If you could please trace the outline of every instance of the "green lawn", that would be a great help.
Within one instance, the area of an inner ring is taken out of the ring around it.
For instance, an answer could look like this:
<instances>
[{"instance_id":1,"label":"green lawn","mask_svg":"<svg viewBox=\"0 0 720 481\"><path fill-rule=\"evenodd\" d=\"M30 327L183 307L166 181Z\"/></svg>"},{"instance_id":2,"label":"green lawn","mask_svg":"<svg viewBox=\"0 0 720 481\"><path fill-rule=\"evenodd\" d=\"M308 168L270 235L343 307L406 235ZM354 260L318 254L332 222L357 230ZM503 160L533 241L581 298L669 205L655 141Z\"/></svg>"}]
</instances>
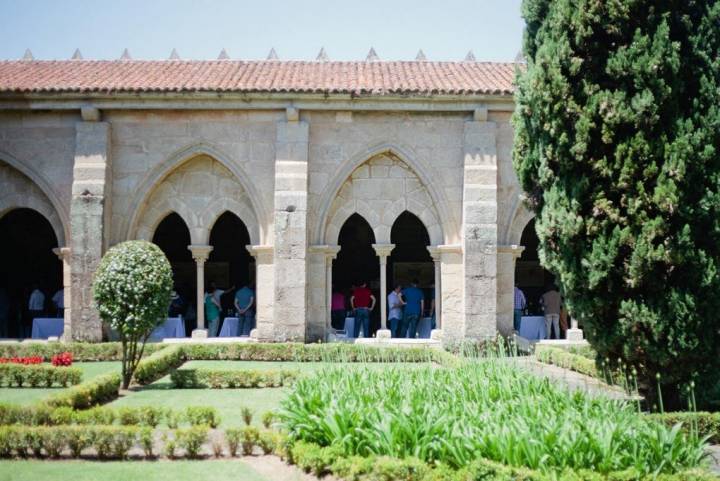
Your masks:
<instances>
[{"instance_id":1,"label":"green lawn","mask_svg":"<svg viewBox=\"0 0 720 481\"><path fill-rule=\"evenodd\" d=\"M60 481L111 481L141 479L160 481L194 481L206 479L217 481L266 481L266 479L240 460L210 460L206 461L159 461L155 462L143 461L121 462L65 461L0 461L0 481L41 481L45 480Z\"/></svg>"},{"instance_id":2,"label":"green lawn","mask_svg":"<svg viewBox=\"0 0 720 481\"><path fill-rule=\"evenodd\" d=\"M34 403L61 391L63 388L5 388L0 388L0 401L25 405ZM73 363L73 367L79 367L83 372L83 381L91 379L100 375L115 371L120 371L122 363L115 361L107 362L79 362Z\"/></svg>"}]
</instances>

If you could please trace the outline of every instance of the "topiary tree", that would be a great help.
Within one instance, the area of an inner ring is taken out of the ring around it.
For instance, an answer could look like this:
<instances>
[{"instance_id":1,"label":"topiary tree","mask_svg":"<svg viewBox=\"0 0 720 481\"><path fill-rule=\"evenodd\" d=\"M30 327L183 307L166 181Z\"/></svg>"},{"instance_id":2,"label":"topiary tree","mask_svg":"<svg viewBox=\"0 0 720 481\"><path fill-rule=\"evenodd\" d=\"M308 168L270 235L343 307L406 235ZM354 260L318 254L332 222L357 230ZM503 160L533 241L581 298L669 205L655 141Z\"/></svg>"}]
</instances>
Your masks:
<instances>
[{"instance_id":1,"label":"topiary tree","mask_svg":"<svg viewBox=\"0 0 720 481\"><path fill-rule=\"evenodd\" d=\"M101 318L119 333L123 353L122 364L123 389L127 389L137 366L142 357L146 341L154 329L166 319L173 283L172 271L169 263L161 249L154 244L144 241L128 241L110 248L101 261L94 278L93 293Z\"/></svg>"},{"instance_id":2,"label":"topiary tree","mask_svg":"<svg viewBox=\"0 0 720 481\"><path fill-rule=\"evenodd\" d=\"M514 164L531 209L535 210L541 262L558 277L572 315L582 321L589 341L603 358L622 359L644 370L646 394L652 396L657 373L676 404L679 399L677 386L693 379L707 387L716 382L720 368L720 294L720 62L720 3L712 0L653 1L524 0L522 13L527 23L523 45L528 68L519 73L516 98Z\"/></svg>"}]
</instances>

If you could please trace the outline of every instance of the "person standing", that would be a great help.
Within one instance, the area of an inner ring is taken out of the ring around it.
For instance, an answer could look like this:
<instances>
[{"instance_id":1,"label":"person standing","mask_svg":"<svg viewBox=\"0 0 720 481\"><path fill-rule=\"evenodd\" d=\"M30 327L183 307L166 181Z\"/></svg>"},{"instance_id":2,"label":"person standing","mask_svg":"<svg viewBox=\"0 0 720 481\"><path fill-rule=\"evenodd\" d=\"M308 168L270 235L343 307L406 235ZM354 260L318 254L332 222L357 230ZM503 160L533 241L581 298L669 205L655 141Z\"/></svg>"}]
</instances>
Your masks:
<instances>
[{"instance_id":1,"label":"person standing","mask_svg":"<svg viewBox=\"0 0 720 481\"><path fill-rule=\"evenodd\" d=\"M215 299L212 284L206 291L204 302L205 316L207 321L208 337L216 337L220 318L220 303Z\"/></svg>"},{"instance_id":2,"label":"person standing","mask_svg":"<svg viewBox=\"0 0 720 481\"><path fill-rule=\"evenodd\" d=\"M400 337L416 338L417 328L420 316L424 310L424 295L422 290L418 288L418 280L414 279L409 286L402 291L402 295L405 302L403 322L400 329Z\"/></svg>"},{"instance_id":3,"label":"person standing","mask_svg":"<svg viewBox=\"0 0 720 481\"><path fill-rule=\"evenodd\" d=\"M390 326L391 336L394 338L399 337L399 330L403 317L403 307L405 303L402 297L402 288L401 284L396 284L395 287L388 296L388 306L389 310L388 317L388 321Z\"/></svg>"},{"instance_id":4,"label":"person standing","mask_svg":"<svg viewBox=\"0 0 720 481\"><path fill-rule=\"evenodd\" d=\"M32 325L34 319L43 317L44 313L45 295L40 289L38 284L33 284L33 289L29 298L28 304L29 318L29 322L24 327L24 337L30 337L31 333Z\"/></svg>"},{"instance_id":5,"label":"person standing","mask_svg":"<svg viewBox=\"0 0 720 481\"><path fill-rule=\"evenodd\" d=\"M56 317L60 318L64 317L64 288L60 288L53 296L52 301L56 309Z\"/></svg>"},{"instance_id":6,"label":"person standing","mask_svg":"<svg viewBox=\"0 0 720 481\"><path fill-rule=\"evenodd\" d=\"M236 292L235 296L234 305L238 313L239 323L239 333L241 336L245 336L249 335L251 330L254 326L255 304L255 293L249 286L245 286Z\"/></svg>"},{"instance_id":7,"label":"person standing","mask_svg":"<svg viewBox=\"0 0 720 481\"><path fill-rule=\"evenodd\" d=\"M562 305L561 300L561 296L554 284L542 296L540 302L543 308L546 328L546 338L551 339L551 326L554 331L556 338L560 339L559 322L560 314Z\"/></svg>"},{"instance_id":8,"label":"person standing","mask_svg":"<svg viewBox=\"0 0 720 481\"><path fill-rule=\"evenodd\" d=\"M514 290L514 306L513 327L515 331L519 331L522 315L527 306L526 298L523 291L515 285Z\"/></svg>"},{"instance_id":9,"label":"person standing","mask_svg":"<svg viewBox=\"0 0 720 481\"><path fill-rule=\"evenodd\" d=\"M345 295L333 286L331 300L331 326L336 330L343 330L345 322L346 312Z\"/></svg>"},{"instance_id":10,"label":"person standing","mask_svg":"<svg viewBox=\"0 0 720 481\"><path fill-rule=\"evenodd\" d=\"M376 302L376 298L367 287L366 283L362 281L353 290L350 301L355 316L354 337L358 338L361 324L363 331L363 337L369 338L370 324L370 313L374 308Z\"/></svg>"}]
</instances>

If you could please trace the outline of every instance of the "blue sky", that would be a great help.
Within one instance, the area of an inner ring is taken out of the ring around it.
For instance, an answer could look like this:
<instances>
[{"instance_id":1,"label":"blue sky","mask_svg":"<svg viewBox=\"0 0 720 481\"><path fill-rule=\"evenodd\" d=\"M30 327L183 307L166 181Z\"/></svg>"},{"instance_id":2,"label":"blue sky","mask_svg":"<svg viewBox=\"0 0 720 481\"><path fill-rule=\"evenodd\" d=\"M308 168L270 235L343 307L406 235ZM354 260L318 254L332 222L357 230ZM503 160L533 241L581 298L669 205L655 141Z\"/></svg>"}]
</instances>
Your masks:
<instances>
[{"instance_id":1,"label":"blue sky","mask_svg":"<svg viewBox=\"0 0 720 481\"><path fill-rule=\"evenodd\" d=\"M382 60L412 60L421 47L429 60L460 60L471 48L478 60L499 61L512 60L520 49L523 25L520 15L520 0L365 0L357 1L283 0L94 0L0 0L0 59L19 58L29 46L36 59L67 59L78 46L85 58L115 59L126 46L134 58L165 59L175 47L182 58L214 59L224 46L232 58L262 59L273 46L281 59L312 60L323 45L332 60L362 60L373 45Z\"/></svg>"}]
</instances>

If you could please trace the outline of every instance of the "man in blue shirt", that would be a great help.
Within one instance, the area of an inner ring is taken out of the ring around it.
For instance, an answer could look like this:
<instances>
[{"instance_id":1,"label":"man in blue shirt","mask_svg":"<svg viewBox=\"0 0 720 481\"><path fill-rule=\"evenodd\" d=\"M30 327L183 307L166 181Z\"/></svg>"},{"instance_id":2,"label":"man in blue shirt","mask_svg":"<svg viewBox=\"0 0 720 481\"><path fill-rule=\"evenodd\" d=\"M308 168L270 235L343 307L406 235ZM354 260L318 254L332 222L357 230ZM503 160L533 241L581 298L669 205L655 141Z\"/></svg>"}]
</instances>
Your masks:
<instances>
[{"instance_id":1,"label":"man in blue shirt","mask_svg":"<svg viewBox=\"0 0 720 481\"><path fill-rule=\"evenodd\" d=\"M417 287L418 283L418 279L413 279L411 285L403 290L402 295L405 302L403 321L400 330L399 337L415 338L419 319L424 309L424 295L422 290Z\"/></svg>"},{"instance_id":2,"label":"man in blue shirt","mask_svg":"<svg viewBox=\"0 0 720 481\"><path fill-rule=\"evenodd\" d=\"M254 326L254 319L255 293L250 287L246 286L236 292L234 304L236 309L237 309L239 321L239 335L244 336L249 335L251 330Z\"/></svg>"}]
</instances>

